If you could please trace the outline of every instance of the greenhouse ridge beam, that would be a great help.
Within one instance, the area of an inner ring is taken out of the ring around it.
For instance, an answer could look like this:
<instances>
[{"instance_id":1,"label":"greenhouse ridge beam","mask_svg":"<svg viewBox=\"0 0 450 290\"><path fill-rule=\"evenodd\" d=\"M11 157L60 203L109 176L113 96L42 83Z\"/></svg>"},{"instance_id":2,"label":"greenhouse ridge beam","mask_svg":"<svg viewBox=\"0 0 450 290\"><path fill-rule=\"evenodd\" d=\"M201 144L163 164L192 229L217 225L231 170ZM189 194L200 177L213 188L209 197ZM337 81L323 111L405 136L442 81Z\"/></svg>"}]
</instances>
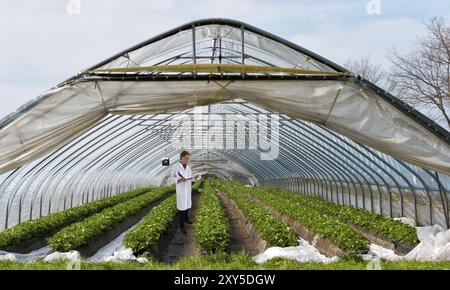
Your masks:
<instances>
[{"instance_id":1,"label":"greenhouse ridge beam","mask_svg":"<svg viewBox=\"0 0 450 290\"><path fill-rule=\"evenodd\" d=\"M214 19L207 19L194 21L180 26L159 35L123 51L97 64L86 70L87 71L92 71L132 51L136 50L145 46L174 35L182 31L195 27L210 25L225 25L252 32L268 38L285 45L291 48L307 55L314 59L319 61L334 69L339 72L349 72L349 71L335 63L328 60L315 53L300 46L275 35L253 26L239 21L220 18ZM63 82L58 86L61 86L73 79L71 77L68 81Z\"/></svg>"}]
</instances>

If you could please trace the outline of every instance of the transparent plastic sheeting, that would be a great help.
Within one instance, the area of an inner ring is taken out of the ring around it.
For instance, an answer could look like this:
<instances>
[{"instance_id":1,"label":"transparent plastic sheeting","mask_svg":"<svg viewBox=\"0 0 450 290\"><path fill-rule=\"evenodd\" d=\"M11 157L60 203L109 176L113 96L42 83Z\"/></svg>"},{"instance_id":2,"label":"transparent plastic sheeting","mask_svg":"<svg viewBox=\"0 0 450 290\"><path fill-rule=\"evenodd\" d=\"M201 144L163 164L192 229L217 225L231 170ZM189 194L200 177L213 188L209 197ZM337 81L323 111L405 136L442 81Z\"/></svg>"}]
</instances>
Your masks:
<instances>
[{"instance_id":1,"label":"transparent plastic sheeting","mask_svg":"<svg viewBox=\"0 0 450 290\"><path fill-rule=\"evenodd\" d=\"M248 184L283 187L300 193L317 195L334 202L355 206L394 217L409 217L424 225L437 223L446 226L448 218L448 196L450 189L450 177L397 160L380 152L359 144L322 126L280 115L279 136L270 136L269 140L260 139L259 150L252 150L246 146L240 149L223 150L215 149L192 149L194 174L213 175L225 179L237 180ZM27 165L0 176L0 227L8 227L31 218L36 218L138 187L167 184L170 167L161 167L162 158L169 158L172 164L177 161L179 152L172 144L174 125L189 121L194 123L196 114L193 109L172 113L129 116L108 115L92 128L65 146ZM223 114L235 121L243 116L257 120L259 114L271 114L268 110L240 100L203 107L204 117L209 120L194 132L192 138L200 138L200 131L211 133L210 123L215 121L214 114ZM271 144L279 144L279 157L273 160L261 160L261 148L269 148ZM248 127L244 134L248 140L252 134ZM260 127L256 133L261 134Z\"/></svg>"},{"instance_id":2,"label":"transparent plastic sheeting","mask_svg":"<svg viewBox=\"0 0 450 290\"><path fill-rule=\"evenodd\" d=\"M5 172L25 164L58 148L90 128L109 113L125 115L169 112L218 102L235 98L240 98L275 112L283 113L292 117L324 125L332 130L401 160L448 174L450 173L450 146L375 94L350 82L326 81L247 81L214 81L200 81L140 82L82 82L51 91L48 97L10 124L0 130L0 171Z\"/></svg>"},{"instance_id":3,"label":"transparent plastic sheeting","mask_svg":"<svg viewBox=\"0 0 450 290\"><path fill-rule=\"evenodd\" d=\"M208 112L239 114L268 113L281 113L280 135L271 137L280 145L278 159L262 161L258 150L193 150L196 161L193 165L196 172L249 183L290 188L302 193L319 195L339 203L349 204L392 216L407 215L422 224L440 223L448 227L448 193L450 186L450 146L442 129L398 100L328 60L283 39L241 22L221 19L211 19L190 23L160 35L112 57L64 82L0 121L0 226L5 227L138 187L166 184L169 169L161 166L161 159L167 157L176 163L179 148L173 148L170 138L173 121L190 120L194 106L208 106ZM216 72L196 71L198 65L215 67ZM234 65L235 71L220 71L225 65ZM252 65L256 72L245 72ZM194 69L186 72L187 64Z\"/></svg>"},{"instance_id":4,"label":"transparent plastic sheeting","mask_svg":"<svg viewBox=\"0 0 450 290\"><path fill-rule=\"evenodd\" d=\"M206 63L210 64L225 63L240 63L242 56L242 33L244 33L245 64L263 65L275 67L280 67L301 68L306 70L333 71L331 67L320 62L299 51L293 49L279 42L257 34L244 29L223 25L203 25L195 28L196 63ZM165 64L180 64L191 63L193 58L193 33L191 29L188 29L131 51L99 67L101 69L154 66ZM216 51L215 57L211 55L212 50ZM220 58L218 52L219 48L221 52Z\"/></svg>"}]
</instances>

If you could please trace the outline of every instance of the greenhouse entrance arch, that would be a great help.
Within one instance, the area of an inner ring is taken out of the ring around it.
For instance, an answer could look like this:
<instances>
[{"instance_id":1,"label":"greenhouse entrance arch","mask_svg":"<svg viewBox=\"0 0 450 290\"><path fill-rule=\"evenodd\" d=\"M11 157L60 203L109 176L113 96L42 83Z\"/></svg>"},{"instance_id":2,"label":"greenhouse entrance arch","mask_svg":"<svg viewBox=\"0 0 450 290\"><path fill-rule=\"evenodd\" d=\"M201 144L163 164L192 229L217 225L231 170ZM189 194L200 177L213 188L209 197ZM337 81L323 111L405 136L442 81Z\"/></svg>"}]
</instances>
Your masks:
<instances>
[{"instance_id":1,"label":"greenhouse entrance arch","mask_svg":"<svg viewBox=\"0 0 450 290\"><path fill-rule=\"evenodd\" d=\"M450 190L450 133L387 92L323 57L269 33L241 22L222 19L207 19L183 25L122 52L70 78L0 121L0 225L4 228L136 187L166 184L170 168L161 166L161 159L167 158L174 163L181 148L191 149L194 157L193 165L196 172L256 185L281 187L304 194L316 195L337 203L351 205L394 217L412 217L420 224L439 224L449 227L448 195ZM243 142L234 142L237 136L244 137Z\"/></svg>"}]
</instances>

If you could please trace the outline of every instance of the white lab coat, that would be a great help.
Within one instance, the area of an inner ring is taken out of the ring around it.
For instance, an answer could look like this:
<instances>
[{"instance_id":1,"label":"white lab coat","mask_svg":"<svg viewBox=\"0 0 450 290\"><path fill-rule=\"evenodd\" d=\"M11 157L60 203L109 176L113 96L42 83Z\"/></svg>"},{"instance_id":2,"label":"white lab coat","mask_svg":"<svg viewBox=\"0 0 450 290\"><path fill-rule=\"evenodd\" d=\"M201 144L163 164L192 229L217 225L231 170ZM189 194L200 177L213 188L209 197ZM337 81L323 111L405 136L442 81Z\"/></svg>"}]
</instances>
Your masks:
<instances>
[{"instance_id":1,"label":"white lab coat","mask_svg":"<svg viewBox=\"0 0 450 290\"><path fill-rule=\"evenodd\" d=\"M179 161L174 167L172 173L172 179L176 184L177 206L178 210L183 211L191 209L192 205L192 180L189 181L177 183L180 178L179 173L187 179L192 178L192 171L189 165L187 165L186 170L183 166Z\"/></svg>"}]
</instances>

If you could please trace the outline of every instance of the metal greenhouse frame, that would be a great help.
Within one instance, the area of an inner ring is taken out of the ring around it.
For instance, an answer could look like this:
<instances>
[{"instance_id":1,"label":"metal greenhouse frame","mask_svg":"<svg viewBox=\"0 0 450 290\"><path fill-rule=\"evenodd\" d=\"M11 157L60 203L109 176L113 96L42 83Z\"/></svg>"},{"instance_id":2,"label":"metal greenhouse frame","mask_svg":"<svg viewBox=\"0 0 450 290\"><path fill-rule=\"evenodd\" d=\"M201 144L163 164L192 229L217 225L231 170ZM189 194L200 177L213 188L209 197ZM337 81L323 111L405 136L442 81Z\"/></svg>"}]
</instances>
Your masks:
<instances>
[{"instance_id":1,"label":"metal greenhouse frame","mask_svg":"<svg viewBox=\"0 0 450 290\"><path fill-rule=\"evenodd\" d=\"M186 122L196 122L197 113L195 107L202 107L207 112L199 114L207 120L192 132L192 139L223 132L211 129L215 116L224 116L237 123L244 115L248 121L244 127L245 141L256 137L261 148L238 145L230 150L191 147L196 173L210 173L222 178L239 180L249 184L271 187L282 187L302 194L315 195L336 203L350 205L393 217L410 217L424 225L439 224L449 228L450 160L450 133L428 118L387 92L336 64L295 44L242 22L223 19L207 19L183 25L124 51L70 78L0 121L0 227L5 229L27 220L36 218L138 187L165 184L171 168L161 167L161 160L166 157L175 163L179 149L171 146L173 135ZM270 140L260 137L262 132L253 128L251 124L260 122L259 116L269 119L279 118L279 134L270 134ZM259 152L275 143L279 145L279 154L275 160L262 160Z\"/></svg>"}]
</instances>

